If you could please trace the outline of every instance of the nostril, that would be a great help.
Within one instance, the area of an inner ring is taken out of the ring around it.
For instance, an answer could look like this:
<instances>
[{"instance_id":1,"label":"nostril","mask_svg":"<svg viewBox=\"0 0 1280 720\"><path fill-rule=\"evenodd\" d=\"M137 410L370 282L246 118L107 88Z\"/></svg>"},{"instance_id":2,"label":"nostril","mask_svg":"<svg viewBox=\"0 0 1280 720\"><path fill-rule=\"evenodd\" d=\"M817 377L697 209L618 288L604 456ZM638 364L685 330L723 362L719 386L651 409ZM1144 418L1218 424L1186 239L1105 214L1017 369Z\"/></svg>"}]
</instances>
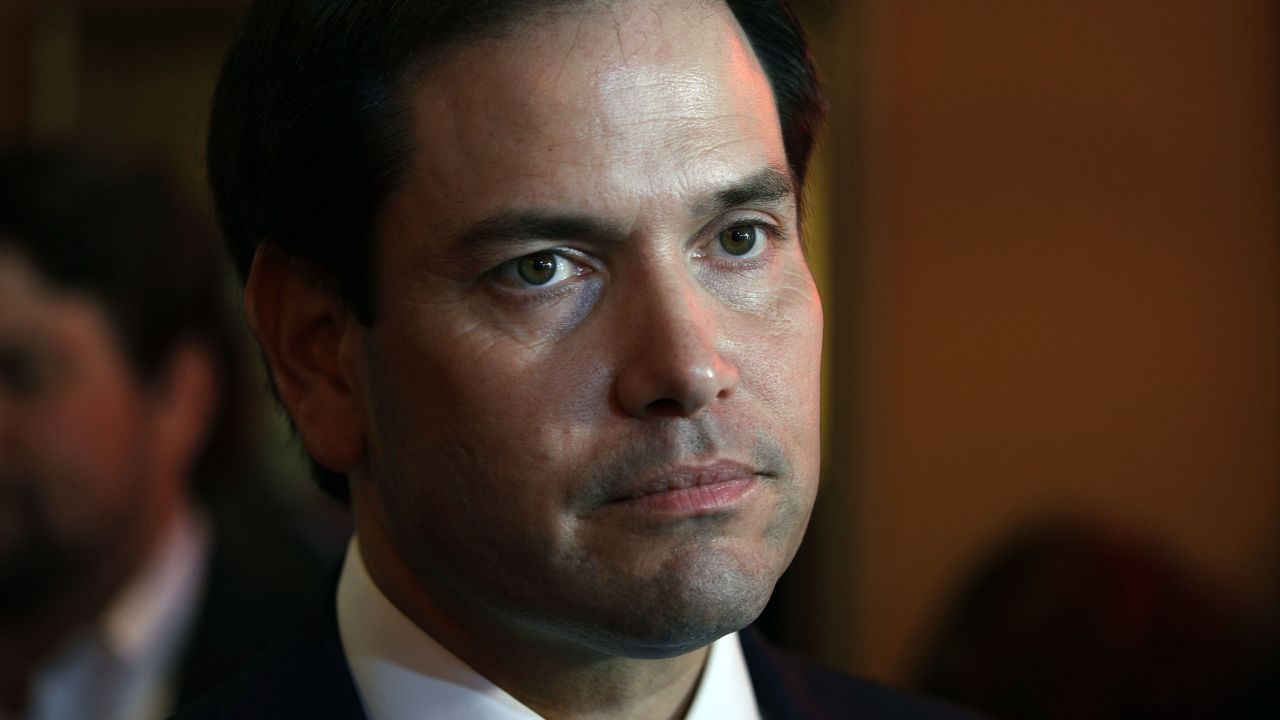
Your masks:
<instances>
[{"instance_id":1,"label":"nostril","mask_svg":"<svg viewBox=\"0 0 1280 720\"><path fill-rule=\"evenodd\" d=\"M645 415L652 417L679 417L688 413L683 405L675 399L667 398L663 398L649 403L645 409Z\"/></svg>"},{"instance_id":2,"label":"nostril","mask_svg":"<svg viewBox=\"0 0 1280 720\"><path fill-rule=\"evenodd\" d=\"M737 368L716 349L714 330L702 324L692 328L687 323L666 334L670 339L665 343L644 342L620 364L616 381L617 400L621 409L631 416L657 418L687 417L697 414L709 405L729 398L734 392L738 379Z\"/></svg>"}]
</instances>

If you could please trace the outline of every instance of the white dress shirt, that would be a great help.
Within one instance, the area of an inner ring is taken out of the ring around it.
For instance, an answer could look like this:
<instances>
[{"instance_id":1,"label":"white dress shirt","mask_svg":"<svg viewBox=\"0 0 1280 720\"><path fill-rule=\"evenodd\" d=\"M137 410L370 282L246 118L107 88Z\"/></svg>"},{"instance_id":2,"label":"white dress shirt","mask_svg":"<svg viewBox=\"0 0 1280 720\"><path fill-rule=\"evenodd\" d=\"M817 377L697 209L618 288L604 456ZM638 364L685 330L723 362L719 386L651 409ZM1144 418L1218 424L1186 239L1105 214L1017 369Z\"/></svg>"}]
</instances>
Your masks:
<instances>
[{"instance_id":1,"label":"white dress shirt","mask_svg":"<svg viewBox=\"0 0 1280 720\"><path fill-rule=\"evenodd\" d=\"M388 600L369 576L361 558L354 536L348 547L338 586L336 608L341 642L368 720L416 720L427 716L469 720L527 720L541 716L477 673L415 625ZM730 634L713 643L686 720L759 720L760 715L737 634Z\"/></svg>"},{"instance_id":2,"label":"white dress shirt","mask_svg":"<svg viewBox=\"0 0 1280 720\"><path fill-rule=\"evenodd\" d=\"M70 641L34 679L30 701L22 720L160 720L172 712L174 666L180 646L193 620L204 581L209 535L205 520L186 508L170 524L154 550L114 598L96 622Z\"/></svg>"}]
</instances>

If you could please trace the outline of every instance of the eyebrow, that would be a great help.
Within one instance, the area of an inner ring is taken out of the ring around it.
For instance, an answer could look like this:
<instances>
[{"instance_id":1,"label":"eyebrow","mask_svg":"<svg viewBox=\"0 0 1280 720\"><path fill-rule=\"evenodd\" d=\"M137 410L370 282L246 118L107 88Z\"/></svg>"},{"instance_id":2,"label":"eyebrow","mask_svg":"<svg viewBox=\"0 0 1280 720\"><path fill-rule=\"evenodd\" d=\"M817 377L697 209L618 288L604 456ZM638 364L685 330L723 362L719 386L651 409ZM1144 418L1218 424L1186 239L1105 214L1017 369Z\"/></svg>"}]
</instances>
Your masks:
<instances>
[{"instance_id":1,"label":"eyebrow","mask_svg":"<svg viewBox=\"0 0 1280 720\"><path fill-rule=\"evenodd\" d=\"M541 239L546 240L576 240L624 237L628 232L625 227L591 215L535 210L513 210L495 215L477 222L459 237L456 247L470 249L501 242ZM742 205L776 205L795 195L795 185L789 172L772 165L760 169L740 180L692 204L692 212L697 217L708 217Z\"/></svg>"},{"instance_id":2,"label":"eyebrow","mask_svg":"<svg viewBox=\"0 0 1280 720\"><path fill-rule=\"evenodd\" d=\"M754 204L775 205L795 195L795 185L789 172L772 165L760 169L732 186L716 192L713 197L695 204L695 213L701 217L715 215L735 207Z\"/></svg>"},{"instance_id":3,"label":"eyebrow","mask_svg":"<svg viewBox=\"0 0 1280 720\"><path fill-rule=\"evenodd\" d=\"M496 242L539 239L570 240L598 237L617 237L626 233L622 228L592 216L527 210L518 210L498 214L480 221L473 225L462 235L457 243L459 247L472 248Z\"/></svg>"}]
</instances>

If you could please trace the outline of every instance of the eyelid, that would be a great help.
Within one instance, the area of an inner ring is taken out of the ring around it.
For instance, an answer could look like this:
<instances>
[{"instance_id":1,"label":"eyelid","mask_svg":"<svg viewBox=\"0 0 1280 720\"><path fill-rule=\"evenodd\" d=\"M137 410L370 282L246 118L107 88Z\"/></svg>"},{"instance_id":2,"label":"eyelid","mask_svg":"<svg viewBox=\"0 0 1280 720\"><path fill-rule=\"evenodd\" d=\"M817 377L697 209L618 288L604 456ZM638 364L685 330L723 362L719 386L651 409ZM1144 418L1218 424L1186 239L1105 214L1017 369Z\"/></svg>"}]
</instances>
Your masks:
<instances>
[{"instance_id":1,"label":"eyelid","mask_svg":"<svg viewBox=\"0 0 1280 720\"><path fill-rule=\"evenodd\" d=\"M484 279L506 292L527 295L557 291L574 278L595 271L590 263L585 262L585 255L579 251L564 247L552 247L525 253L501 263L486 273ZM513 282L503 282L503 278L518 275L517 263L528 258L539 255L554 255L562 262L568 263L572 266L569 275L564 279L551 284L539 285L527 285L521 280L517 279Z\"/></svg>"},{"instance_id":2,"label":"eyelid","mask_svg":"<svg viewBox=\"0 0 1280 720\"><path fill-rule=\"evenodd\" d=\"M702 257L709 255L721 255L710 251L722 233L728 230L738 227L752 227L764 229L766 240L770 245L776 246L787 242L791 236L784 224L765 213L757 211L740 211L740 214L732 215L712 225L713 229L705 239L701 241L700 247L696 255ZM722 257L735 258L730 253Z\"/></svg>"}]
</instances>

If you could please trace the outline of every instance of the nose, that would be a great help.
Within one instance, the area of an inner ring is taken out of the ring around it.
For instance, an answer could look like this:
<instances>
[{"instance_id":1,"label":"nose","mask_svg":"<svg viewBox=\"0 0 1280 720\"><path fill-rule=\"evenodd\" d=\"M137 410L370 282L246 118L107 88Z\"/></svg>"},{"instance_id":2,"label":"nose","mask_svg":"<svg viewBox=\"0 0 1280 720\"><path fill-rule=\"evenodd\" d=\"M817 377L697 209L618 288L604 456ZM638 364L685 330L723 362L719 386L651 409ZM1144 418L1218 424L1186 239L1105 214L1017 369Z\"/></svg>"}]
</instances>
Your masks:
<instances>
[{"instance_id":1,"label":"nose","mask_svg":"<svg viewBox=\"0 0 1280 720\"><path fill-rule=\"evenodd\" d=\"M623 315L625 325L618 330L628 336L627 354L618 367L615 389L618 404L625 413L636 418L693 416L708 406L733 394L739 381L738 367L720 351L721 338L715 301L695 285L683 287L673 283L630 298Z\"/></svg>"}]
</instances>

